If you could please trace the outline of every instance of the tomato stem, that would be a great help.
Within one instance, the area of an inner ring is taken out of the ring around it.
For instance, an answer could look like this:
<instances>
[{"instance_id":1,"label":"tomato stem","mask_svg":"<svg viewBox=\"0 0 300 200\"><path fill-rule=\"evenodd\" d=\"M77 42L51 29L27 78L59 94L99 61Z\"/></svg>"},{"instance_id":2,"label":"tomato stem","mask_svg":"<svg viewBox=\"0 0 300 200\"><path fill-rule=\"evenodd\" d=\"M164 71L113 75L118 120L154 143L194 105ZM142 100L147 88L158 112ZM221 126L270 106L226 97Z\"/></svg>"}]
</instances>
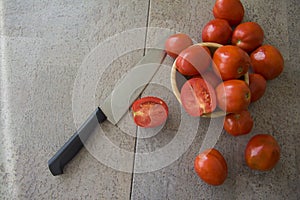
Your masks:
<instances>
[{"instance_id":1,"label":"tomato stem","mask_svg":"<svg viewBox=\"0 0 300 200\"><path fill-rule=\"evenodd\" d=\"M239 75L240 74L243 72L243 68L244 67L240 66L237 71Z\"/></svg>"},{"instance_id":2,"label":"tomato stem","mask_svg":"<svg viewBox=\"0 0 300 200\"><path fill-rule=\"evenodd\" d=\"M247 100L251 98L251 96L250 92L249 92L245 94L245 96Z\"/></svg>"},{"instance_id":3,"label":"tomato stem","mask_svg":"<svg viewBox=\"0 0 300 200\"><path fill-rule=\"evenodd\" d=\"M235 118L238 119L240 119L240 114L235 114Z\"/></svg>"}]
</instances>

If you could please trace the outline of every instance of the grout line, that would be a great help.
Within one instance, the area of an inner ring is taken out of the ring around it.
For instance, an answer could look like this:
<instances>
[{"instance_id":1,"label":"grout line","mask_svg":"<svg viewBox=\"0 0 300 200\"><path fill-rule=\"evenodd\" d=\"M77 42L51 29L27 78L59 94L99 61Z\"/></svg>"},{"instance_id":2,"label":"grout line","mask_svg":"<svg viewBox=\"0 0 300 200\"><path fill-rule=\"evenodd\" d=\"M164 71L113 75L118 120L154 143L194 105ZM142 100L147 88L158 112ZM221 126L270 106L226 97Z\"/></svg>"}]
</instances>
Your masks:
<instances>
[{"instance_id":1,"label":"grout line","mask_svg":"<svg viewBox=\"0 0 300 200\"><path fill-rule=\"evenodd\" d=\"M148 0L148 5L147 16L146 27L145 38L144 45L144 49L143 56L145 56L146 52L147 44L148 30L149 23L150 19L150 8L151 0Z\"/></svg>"},{"instance_id":2,"label":"grout line","mask_svg":"<svg viewBox=\"0 0 300 200\"><path fill-rule=\"evenodd\" d=\"M137 139L138 129L136 126L136 130L135 133L136 131L136 136L134 144L134 151L133 162L133 166L131 176L130 190L129 199L132 199L133 188L134 176L135 160L135 155L137 147Z\"/></svg>"},{"instance_id":3,"label":"grout line","mask_svg":"<svg viewBox=\"0 0 300 200\"><path fill-rule=\"evenodd\" d=\"M136 136L134 144L134 149L133 164L131 177L130 190L129 199L132 199L133 187L134 178L135 162L135 155L137 148L138 132L138 127L136 127ZM150 17L150 8L151 0L148 0L148 8L147 12L146 27L145 38L144 43L144 47L143 56L145 56L146 52L147 39L148 35L147 32L148 34L148 28ZM141 97L141 94L140 95Z\"/></svg>"}]
</instances>

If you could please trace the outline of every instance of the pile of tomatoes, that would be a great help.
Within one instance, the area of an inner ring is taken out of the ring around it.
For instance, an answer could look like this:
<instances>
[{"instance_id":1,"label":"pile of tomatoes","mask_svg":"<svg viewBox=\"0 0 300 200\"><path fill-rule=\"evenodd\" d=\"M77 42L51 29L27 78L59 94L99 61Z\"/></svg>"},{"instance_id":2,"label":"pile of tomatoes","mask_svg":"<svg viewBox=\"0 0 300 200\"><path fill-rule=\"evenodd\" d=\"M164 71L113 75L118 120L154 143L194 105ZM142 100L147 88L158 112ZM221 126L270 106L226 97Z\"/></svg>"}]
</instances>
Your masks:
<instances>
[{"instance_id":1,"label":"pile of tomatoes","mask_svg":"<svg viewBox=\"0 0 300 200\"><path fill-rule=\"evenodd\" d=\"M250 104L260 99L265 93L267 81L278 77L283 70L284 63L283 58L278 49L271 45L263 44L264 38L264 31L258 23L252 22L242 22L244 15L244 8L240 0L216 0L213 10L214 19L208 22L202 30L202 41L207 44L219 44L218 48L213 50L199 44L194 44L191 38L187 35L182 33L171 35L165 43L165 49L168 55L175 59L176 70L188 79L180 90L180 99L186 112L192 116L197 117L211 113L218 109L226 113L224 124L225 131L234 136L241 136L251 132L254 122L248 109ZM280 157L280 148L274 137L268 134L257 134L250 139L245 150L245 162L251 169L264 171L273 169ZM200 153L196 158L194 162L195 171L202 180L211 185L221 185L226 179L228 171L226 161L221 153L216 149L212 148ZM156 97L147 97L134 103L132 107L135 122L141 127L153 127L162 124L167 118L168 108L164 101ZM245 80L245 76L249 76L249 84Z\"/></svg>"},{"instance_id":2,"label":"pile of tomatoes","mask_svg":"<svg viewBox=\"0 0 300 200\"><path fill-rule=\"evenodd\" d=\"M221 44L219 48L213 52L207 48L197 44L193 45L192 41L188 35L184 34L176 34L171 36L167 39L165 47L168 54L175 59L177 71L188 78L181 89L181 101L184 108L191 116L199 116L212 112L216 109L221 109L227 113L224 123L224 128L226 132L234 136L240 136L250 133L253 127L254 122L248 109L249 104L258 100L265 94L267 81L275 78L281 74L284 64L282 55L274 46L263 44L264 36L264 32L261 26L254 22L247 22L241 23L244 16L244 8L242 4L239 0L216 0L215 4L213 8L214 19L208 22L204 27L202 31L202 41ZM258 134L251 138L245 150L245 156L246 164L251 168L257 170L270 170L275 166L279 159L280 155L280 149L278 144L274 137L268 134ZM201 179L207 183L213 185L219 185L223 183L227 176L227 164L221 153L215 149L208 149L197 156L194 163L195 170ZM249 74L249 85L242 78Z\"/></svg>"}]
</instances>

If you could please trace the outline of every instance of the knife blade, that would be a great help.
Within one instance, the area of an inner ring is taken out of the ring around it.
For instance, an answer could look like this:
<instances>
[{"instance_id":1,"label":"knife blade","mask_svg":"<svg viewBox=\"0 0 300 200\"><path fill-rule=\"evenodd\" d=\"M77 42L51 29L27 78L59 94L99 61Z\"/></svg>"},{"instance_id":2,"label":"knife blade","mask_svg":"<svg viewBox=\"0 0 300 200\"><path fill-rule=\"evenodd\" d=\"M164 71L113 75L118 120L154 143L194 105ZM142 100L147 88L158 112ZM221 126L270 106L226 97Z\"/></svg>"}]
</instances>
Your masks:
<instances>
[{"instance_id":1,"label":"knife blade","mask_svg":"<svg viewBox=\"0 0 300 200\"><path fill-rule=\"evenodd\" d=\"M49 169L54 176L62 174L65 165L74 158L84 145L89 136L98 125L106 120L110 121L115 126L124 115L133 102L143 91L145 89L156 73L167 55L163 49L149 49L147 53L122 79L113 90L112 92L104 101L88 118L72 136L55 154L48 162Z\"/></svg>"}]
</instances>

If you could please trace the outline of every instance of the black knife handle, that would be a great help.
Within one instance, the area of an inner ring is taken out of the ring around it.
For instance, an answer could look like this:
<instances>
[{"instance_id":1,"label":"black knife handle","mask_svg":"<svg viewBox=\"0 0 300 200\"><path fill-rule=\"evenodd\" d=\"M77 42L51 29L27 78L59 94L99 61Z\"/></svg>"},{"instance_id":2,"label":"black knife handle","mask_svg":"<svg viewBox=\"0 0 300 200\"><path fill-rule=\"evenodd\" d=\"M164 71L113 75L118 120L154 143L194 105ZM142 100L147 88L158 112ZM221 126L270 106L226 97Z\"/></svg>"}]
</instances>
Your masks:
<instances>
[{"instance_id":1,"label":"black knife handle","mask_svg":"<svg viewBox=\"0 0 300 200\"><path fill-rule=\"evenodd\" d=\"M97 108L73 135L57 152L48 162L48 165L51 172L54 176L58 175L63 174L63 169L64 167L82 148L84 143L88 138L95 128L97 124L98 124L106 120L106 116L105 115L100 108Z\"/></svg>"}]
</instances>

